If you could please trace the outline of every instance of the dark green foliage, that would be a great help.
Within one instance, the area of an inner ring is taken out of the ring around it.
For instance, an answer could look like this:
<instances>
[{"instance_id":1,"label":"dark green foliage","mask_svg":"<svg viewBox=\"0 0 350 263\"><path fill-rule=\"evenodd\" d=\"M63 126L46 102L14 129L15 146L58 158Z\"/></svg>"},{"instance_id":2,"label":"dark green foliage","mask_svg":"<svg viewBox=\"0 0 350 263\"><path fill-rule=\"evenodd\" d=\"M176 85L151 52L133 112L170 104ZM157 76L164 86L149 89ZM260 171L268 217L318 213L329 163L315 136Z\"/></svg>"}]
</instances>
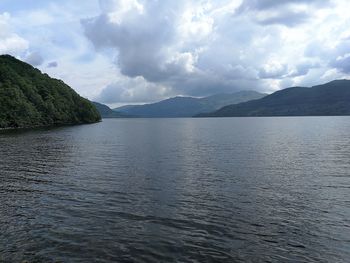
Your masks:
<instances>
[{"instance_id":1,"label":"dark green foliage","mask_svg":"<svg viewBox=\"0 0 350 263\"><path fill-rule=\"evenodd\" d=\"M129 117L129 116L125 114L120 112L114 111L111 109L106 105L96 102L92 102L95 106L99 112L102 118L124 118Z\"/></svg>"},{"instance_id":2,"label":"dark green foliage","mask_svg":"<svg viewBox=\"0 0 350 263\"><path fill-rule=\"evenodd\" d=\"M198 115L198 117L218 117L263 116L335 116L350 115L350 80L336 80L323 85L315 86L311 88L295 87L282 90L274 93L261 99L224 107L212 113Z\"/></svg>"},{"instance_id":3,"label":"dark green foliage","mask_svg":"<svg viewBox=\"0 0 350 263\"><path fill-rule=\"evenodd\" d=\"M2 55L0 58L0 128L11 128L58 125L63 124L69 124L92 123L100 120L100 115L92 103L86 99L81 97L67 85L60 80L50 78L47 74L43 74L37 69L8 55Z\"/></svg>"},{"instance_id":4,"label":"dark green foliage","mask_svg":"<svg viewBox=\"0 0 350 263\"><path fill-rule=\"evenodd\" d=\"M208 112L216 110L224 106L232 104L239 103L247 101L264 97L267 94L263 94L253 91L241 91L231 94L220 94L207 97L203 98L183 97L178 97L172 98L155 103L142 105L131 105L125 106L115 109L117 111L134 116L143 117L149 117L153 118L162 117L191 117L196 114L204 112Z\"/></svg>"}]
</instances>

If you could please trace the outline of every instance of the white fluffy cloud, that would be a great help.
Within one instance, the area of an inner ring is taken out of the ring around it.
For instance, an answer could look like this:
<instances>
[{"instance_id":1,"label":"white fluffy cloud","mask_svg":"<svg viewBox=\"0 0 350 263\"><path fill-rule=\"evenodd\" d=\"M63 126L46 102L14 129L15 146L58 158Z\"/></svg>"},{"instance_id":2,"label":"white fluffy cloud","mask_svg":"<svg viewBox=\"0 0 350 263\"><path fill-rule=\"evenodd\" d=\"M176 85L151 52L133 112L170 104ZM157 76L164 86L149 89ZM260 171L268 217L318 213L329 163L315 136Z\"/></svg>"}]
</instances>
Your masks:
<instances>
[{"instance_id":1,"label":"white fluffy cloud","mask_svg":"<svg viewBox=\"0 0 350 263\"><path fill-rule=\"evenodd\" d=\"M0 14L0 54L8 54L17 55L25 51L28 47L28 42L12 31L10 25L10 19L11 17L9 13L2 13L4 14Z\"/></svg>"}]
</instances>

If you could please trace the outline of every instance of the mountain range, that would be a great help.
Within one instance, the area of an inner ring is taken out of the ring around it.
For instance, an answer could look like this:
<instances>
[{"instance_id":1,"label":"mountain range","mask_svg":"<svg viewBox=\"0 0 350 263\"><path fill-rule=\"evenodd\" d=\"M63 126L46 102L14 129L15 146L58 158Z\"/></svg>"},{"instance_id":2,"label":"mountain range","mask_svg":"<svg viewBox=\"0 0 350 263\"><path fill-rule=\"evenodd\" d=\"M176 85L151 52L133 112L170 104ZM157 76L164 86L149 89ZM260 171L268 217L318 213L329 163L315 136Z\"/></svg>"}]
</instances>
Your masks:
<instances>
[{"instance_id":1,"label":"mountain range","mask_svg":"<svg viewBox=\"0 0 350 263\"><path fill-rule=\"evenodd\" d=\"M350 115L350 80L336 80L325 84L314 86L310 88L302 87L293 87L281 90L257 100L254 100L238 104L226 106L214 112L196 115L196 117L235 117L258 116L333 116Z\"/></svg>"},{"instance_id":2,"label":"mountain range","mask_svg":"<svg viewBox=\"0 0 350 263\"><path fill-rule=\"evenodd\" d=\"M266 94L259 93L255 91L241 91L230 94L220 94L202 98L186 97L176 97L167 99L159 102L141 105L130 105L124 106L114 109L114 110L127 115L131 115L136 117L157 118L182 117L191 117L200 113L214 111L219 109L224 106L248 101L263 98Z\"/></svg>"}]
</instances>

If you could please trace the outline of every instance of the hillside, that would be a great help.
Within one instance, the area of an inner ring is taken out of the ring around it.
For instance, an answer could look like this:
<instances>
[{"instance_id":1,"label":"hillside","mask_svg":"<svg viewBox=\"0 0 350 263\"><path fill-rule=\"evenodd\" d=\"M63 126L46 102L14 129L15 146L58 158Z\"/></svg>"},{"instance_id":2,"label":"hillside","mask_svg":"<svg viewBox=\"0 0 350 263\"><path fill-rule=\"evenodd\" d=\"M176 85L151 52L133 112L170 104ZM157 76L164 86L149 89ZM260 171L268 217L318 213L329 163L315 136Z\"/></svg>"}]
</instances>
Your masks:
<instances>
[{"instance_id":1,"label":"hillside","mask_svg":"<svg viewBox=\"0 0 350 263\"><path fill-rule=\"evenodd\" d=\"M126 114L141 117L159 118L160 117L190 117L196 114L204 112L208 112L216 110L224 106L232 104L239 103L255 99L259 99L265 96L267 94L263 94L253 91L242 91L231 94L221 94L207 97L203 98L183 97L176 97L164 100L156 103L141 105L129 105L117 108L115 110Z\"/></svg>"},{"instance_id":2,"label":"hillside","mask_svg":"<svg viewBox=\"0 0 350 263\"><path fill-rule=\"evenodd\" d=\"M201 114L196 117L218 117L251 116L335 116L350 115L350 80L336 80L331 82L309 88L301 87L293 87L278 91L261 99L224 107L214 112Z\"/></svg>"},{"instance_id":3,"label":"hillside","mask_svg":"<svg viewBox=\"0 0 350 263\"><path fill-rule=\"evenodd\" d=\"M129 116L127 115L113 110L106 105L96 102L92 102L95 106L99 112L102 118L125 118Z\"/></svg>"},{"instance_id":4,"label":"hillside","mask_svg":"<svg viewBox=\"0 0 350 263\"><path fill-rule=\"evenodd\" d=\"M0 128L12 128L25 127L46 126L64 124L74 124L91 123L99 121L101 117L94 105L87 100L81 97L67 85L60 80L50 78L47 74L43 74L37 69L27 64L8 55L2 55L0 58Z\"/></svg>"}]
</instances>

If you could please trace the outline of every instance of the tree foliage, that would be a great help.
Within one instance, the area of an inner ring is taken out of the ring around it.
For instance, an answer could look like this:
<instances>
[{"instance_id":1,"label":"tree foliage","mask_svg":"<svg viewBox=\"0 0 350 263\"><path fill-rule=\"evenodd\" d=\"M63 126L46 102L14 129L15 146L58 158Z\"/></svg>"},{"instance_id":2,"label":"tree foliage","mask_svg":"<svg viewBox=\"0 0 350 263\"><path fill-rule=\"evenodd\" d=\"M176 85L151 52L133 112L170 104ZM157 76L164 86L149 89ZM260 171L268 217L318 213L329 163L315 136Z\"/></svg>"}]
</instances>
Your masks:
<instances>
[{"instance_id":1,"label":"tree foliage","mask_svg":"<svg viewBox=\"0 0 350 263\"><path fill-rule=\"evenodd\" d=\"M101 117L94 105L89 101L81 97L72 89L61 80L50 78L47 74L43 74L37 69L8 55L2 55L0 58L0 128L10 128L72 124L91 123L99 121Z\"/></svg>"}]
</instances>

